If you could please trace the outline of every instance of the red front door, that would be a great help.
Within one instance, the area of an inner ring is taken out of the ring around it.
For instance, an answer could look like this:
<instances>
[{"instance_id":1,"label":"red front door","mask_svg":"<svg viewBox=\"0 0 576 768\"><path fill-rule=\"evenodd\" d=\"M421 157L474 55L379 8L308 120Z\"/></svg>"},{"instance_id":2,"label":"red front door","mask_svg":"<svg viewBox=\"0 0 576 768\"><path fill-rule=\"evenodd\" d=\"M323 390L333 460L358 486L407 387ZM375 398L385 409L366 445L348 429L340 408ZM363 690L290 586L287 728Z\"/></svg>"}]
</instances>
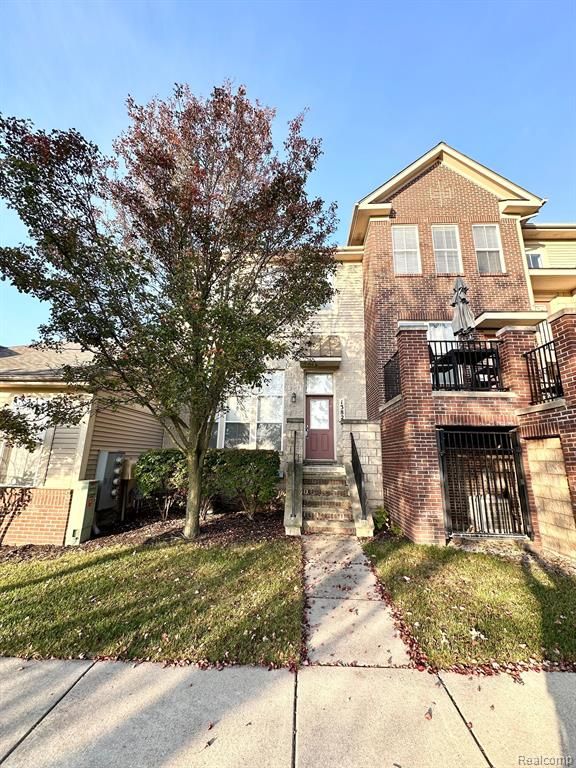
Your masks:
<instances>
[{"instance_id":1,"label":"red front door","mask_svg":"<svg viewBox=\"0 0 576 768\"><path fill-rule=\"evenodd\" d=\"M307 395L306 400L306 459L333 460L334 454L333 395Z\"/></svg>"}]
</instances>

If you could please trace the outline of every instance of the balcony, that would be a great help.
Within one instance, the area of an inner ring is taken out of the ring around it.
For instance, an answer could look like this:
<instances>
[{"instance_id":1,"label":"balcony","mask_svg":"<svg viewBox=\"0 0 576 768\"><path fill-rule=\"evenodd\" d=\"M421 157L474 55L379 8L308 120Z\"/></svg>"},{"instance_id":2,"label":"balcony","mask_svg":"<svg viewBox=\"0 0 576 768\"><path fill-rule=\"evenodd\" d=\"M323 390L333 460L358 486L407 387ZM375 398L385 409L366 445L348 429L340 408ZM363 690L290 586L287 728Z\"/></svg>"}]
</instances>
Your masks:
<instances>
[{"instance_id":1,"label":"balcony","mask_svg":"<svg viewBox=\"0 0 576 768\"><path fill-rule=\"evenodd\" d=\"M556 358L554 341L550 341L525 353L531 394L531 401L533 405L544 403L563 397L563 390L558 363Z\"/></svg>"},{"instance_id":2,"label":"balcony","mask_svg":"<svg viewBox=\"0 0 576 768\"><path fill-rule=\"evenodd\" d=\"M499 353L497 341L433 341L428 343L432 389L436 391L500 391L504 389L501 378Z\"/></svg>"}]
</instances>

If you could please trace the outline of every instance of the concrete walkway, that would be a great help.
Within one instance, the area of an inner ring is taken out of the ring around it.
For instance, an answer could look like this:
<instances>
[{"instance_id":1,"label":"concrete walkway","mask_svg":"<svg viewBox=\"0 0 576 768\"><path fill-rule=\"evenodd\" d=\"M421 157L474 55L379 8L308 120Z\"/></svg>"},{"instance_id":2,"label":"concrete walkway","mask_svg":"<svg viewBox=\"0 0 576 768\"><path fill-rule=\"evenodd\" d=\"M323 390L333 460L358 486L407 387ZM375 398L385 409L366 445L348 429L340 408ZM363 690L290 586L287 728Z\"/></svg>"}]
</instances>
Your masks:
<instances>
[{"instance_id":1,"label":"concrete walkway","mask_svg":"<svg viewBox=\"0 0 576 768\"><path fill-rule=\"evenodd\" d=\"M396 632L389 609L378 597L374 577L355 539L308 537L304 541L306 558L305 577L310 628L309 657L313 664L296 672L246 667L202 671L192 667L164 668L161 664L75 661L27 661L0 658L0 767L5 768L191 768L412 768L511 768L524 765L576 765L576 675L567 673L525 674L521 685L504 675L487 678L444 673L434 675L409 668L405 647Z\"/></svg>"},{"instance_id":2,"label":"concrete walkway","mask_svg":"<svg viewBox=\"0 0 576 768\"><path fill-rule=\"evenodd\" d=\"M375 577L357 539L350 537L332 537L310 536L303 539L305 562L304 580L307 600L308 654L311 662L324 665L345 665L383 667L395 667L409 665L409 658L405 646L395 629L390 609L380 598Z\"/></svg>"}]
</instances>

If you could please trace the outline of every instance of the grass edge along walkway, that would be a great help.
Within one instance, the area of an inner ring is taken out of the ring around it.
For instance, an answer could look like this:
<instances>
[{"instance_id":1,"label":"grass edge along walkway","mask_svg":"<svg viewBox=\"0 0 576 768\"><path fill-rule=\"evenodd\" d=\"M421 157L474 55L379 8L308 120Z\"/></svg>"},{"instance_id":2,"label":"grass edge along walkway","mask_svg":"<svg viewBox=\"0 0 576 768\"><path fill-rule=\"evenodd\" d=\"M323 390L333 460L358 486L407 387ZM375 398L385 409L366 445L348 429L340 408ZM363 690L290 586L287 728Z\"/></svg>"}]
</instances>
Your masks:
<instances>
[{"instance_id":1,"label":"grass edge along walkway","mask_svg":"<svg viewBox=\"0 0 576 768\"><path fill-rule=\"evenodd\" d=\"M371 560L379 577L431 665L444 669L459 665L501 665L523 663L561 668L576 664L576 579L547 568L537 555L527 554L519 561L489 554L466 552L456 548L415 545L402 537L367 542L363 548Z\"/></svg>"}]
</instances>

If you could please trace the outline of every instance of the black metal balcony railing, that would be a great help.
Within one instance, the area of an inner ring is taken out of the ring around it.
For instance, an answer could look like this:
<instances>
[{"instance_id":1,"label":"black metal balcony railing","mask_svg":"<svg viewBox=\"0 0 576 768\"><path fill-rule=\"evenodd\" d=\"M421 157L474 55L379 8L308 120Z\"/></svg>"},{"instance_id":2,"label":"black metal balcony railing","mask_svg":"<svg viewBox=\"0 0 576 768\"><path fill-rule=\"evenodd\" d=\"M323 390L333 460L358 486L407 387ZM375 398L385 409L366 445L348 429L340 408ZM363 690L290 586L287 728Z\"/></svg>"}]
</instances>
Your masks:
<instances>
[{"instance_id":1,"label":"black metal balcony railing","mask_svg":"<svg viewBox=\"0 0 576 768\"><path fill-rule=\"evenodd\" d=\"M525 353L531 394L531 404L537 404L547 402L563 396L563 389L558 365L555 353L554 341L548 342Z\"/></svg>"},{"instance_id":2,"label":"black metal balcony railing","mask_svg":"<svg viewBox=\"0 0 576 768\"><path fill-rule=\"evenodd\" d=\"M479 391L496 390L503 390L501 377L498 341L431 341L429 346L430 370L433 390Z\"/></svg>"},{"instance_id":3,"label":"black metal balcony railing","mask_svg":"<svg viewBox=\"0 0 576 768\"><path fill-rule=\"evenodd\" d=\"M384 393L386 402L392 399L401 393L400 369L398 351L385 363L384 368Z\"/></svg>"}]
</instances>

